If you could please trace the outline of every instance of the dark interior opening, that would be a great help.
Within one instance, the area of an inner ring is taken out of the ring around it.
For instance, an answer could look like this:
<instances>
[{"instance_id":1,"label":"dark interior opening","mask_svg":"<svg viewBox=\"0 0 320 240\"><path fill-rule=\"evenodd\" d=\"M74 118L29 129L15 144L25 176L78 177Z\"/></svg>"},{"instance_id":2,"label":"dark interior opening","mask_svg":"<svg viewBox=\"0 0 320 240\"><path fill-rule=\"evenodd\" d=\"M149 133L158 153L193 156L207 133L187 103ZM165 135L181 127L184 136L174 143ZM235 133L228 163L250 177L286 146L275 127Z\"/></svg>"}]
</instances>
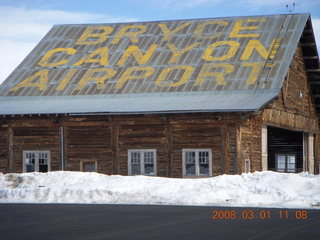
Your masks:
<instances>
[{"instance_id":1,"label":"dark interior opening","mask_svg":"<svg viewBox=\"0 0 320 240\"><path fill-rule=\"evenodd\" d=\"M303 172L303 132L292 131L280 128L272 127L268 127L268 170L276 171L281 172Z\"/></svg>"}]
</instances>

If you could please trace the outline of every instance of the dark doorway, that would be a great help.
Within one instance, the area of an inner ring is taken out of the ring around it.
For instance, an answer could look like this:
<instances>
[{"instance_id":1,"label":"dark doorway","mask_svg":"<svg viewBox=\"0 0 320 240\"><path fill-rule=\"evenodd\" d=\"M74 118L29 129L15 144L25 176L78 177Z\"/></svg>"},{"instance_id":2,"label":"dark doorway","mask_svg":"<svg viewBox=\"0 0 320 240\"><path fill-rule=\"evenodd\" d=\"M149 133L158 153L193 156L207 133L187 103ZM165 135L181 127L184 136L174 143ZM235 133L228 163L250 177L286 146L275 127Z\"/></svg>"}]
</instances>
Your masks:
<instances>
[{"instance_id":1,"label":"dark doorway","mask_svg":"<svg viewBox=\"0 0 320 240\"><path fill-rule=\"evenodd\" d=\"M292 131L280 128L272 127L268 127L268 170L276 171L281 172L303 172L303 132Z\"/></svg>"}]
</instances>

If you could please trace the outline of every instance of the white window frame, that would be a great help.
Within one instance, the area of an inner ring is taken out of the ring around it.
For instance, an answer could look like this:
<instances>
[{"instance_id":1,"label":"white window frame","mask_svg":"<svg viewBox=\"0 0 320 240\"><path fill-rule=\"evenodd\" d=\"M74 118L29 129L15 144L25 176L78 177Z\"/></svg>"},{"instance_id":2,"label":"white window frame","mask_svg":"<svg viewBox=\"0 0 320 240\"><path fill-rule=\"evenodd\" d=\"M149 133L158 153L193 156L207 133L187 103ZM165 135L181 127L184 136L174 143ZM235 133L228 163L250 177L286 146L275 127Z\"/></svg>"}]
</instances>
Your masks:
<instances>
[{"instance_id":1,"label":"white window frame","mask_svg":"<svg viewBox=\"0 0 320 240\"><path fill-rule=\"evenodd\" d=\"M156 149L129 149L128 152L128 174L129 176L133 176L131 169L131 153L134 152L140 152L140 173L141 175L152 176L157 176L157 153ZM144 154L146 152L153 152L154 160L153 158L154 168L154 174L150 174L146 175L145 172Z\"/></svg>"},{"instance_id":2,"label":"white window frame","mask_svg":"<svg viewBox=\"0 0 320 240\"><path fill-rule=\"evenodd\" d=\"M283 153L285 154L278 153L276 154L275 155L275 166L276 172L285 173L296 173L297 171L297 166L296 168L297 162L297 156L295 154ZM294 171L287 171L289 170L288 167L288 156L294 156L295 160L295 166ZM285 169L283 171L279 171L278 164L278 156L284 156L285 158Z\"/></svg>"},{"instance_id":3,"label":"white window frame","mask_svg":"<svg viewBox=\"0 0 320 240\"><path fill-rule=\"evenodd\" d=\"M43 150L45 151L39 150L30 150L26 151L23 151L23 172L27 172L27 165L26 161L27 159L27 155L28 153L32 153L35 154L35 171L33 172L39 172L39 154L42 153L46 153L48 157L48 172L51 171L51 155L50 151Z\"/></svg>"},{"instance_id":4,"label":"white window frame","mask_svg":"<svg viewBox=\"0 0 320 240\"><path fill-rule=\"evenodd\" d=\"M183 177L205 177L212 176L212 150L210 149L182 149L182 162L183 166L182 169L183 173ZM209 152L209 174L200 174L199 154L199 152L202 152L205 151ZM186 160L185 153L188 152L195 152L195 175L187 175L186 172Z\"/></svg>"}]
</instances>

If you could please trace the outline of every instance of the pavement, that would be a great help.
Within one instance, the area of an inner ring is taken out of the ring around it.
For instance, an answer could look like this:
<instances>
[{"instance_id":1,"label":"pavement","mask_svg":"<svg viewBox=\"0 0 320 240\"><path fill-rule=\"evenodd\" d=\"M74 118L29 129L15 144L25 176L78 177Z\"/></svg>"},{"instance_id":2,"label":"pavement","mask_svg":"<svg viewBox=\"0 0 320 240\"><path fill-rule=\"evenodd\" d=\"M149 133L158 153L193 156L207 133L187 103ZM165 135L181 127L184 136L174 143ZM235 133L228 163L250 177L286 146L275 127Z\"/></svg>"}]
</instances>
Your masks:
<instances>
[{"instance_id":1,"label":"pavement","mask_svg":"<svg viewBox=\"0 0 320 240\"><path fill-rule=\"evenodd\" d=\"M64 204L0 204L0 240L7 240L32 240L43 240L47 239L68 240L124 239L164 239L168 240L173 239L193 240L204 239L242 240L265 239L271 240L282 239L303 239L307 240L320 239L320 210L298 209L253 208L175 206L141 205Z\"/></svg>"}]
</instances>

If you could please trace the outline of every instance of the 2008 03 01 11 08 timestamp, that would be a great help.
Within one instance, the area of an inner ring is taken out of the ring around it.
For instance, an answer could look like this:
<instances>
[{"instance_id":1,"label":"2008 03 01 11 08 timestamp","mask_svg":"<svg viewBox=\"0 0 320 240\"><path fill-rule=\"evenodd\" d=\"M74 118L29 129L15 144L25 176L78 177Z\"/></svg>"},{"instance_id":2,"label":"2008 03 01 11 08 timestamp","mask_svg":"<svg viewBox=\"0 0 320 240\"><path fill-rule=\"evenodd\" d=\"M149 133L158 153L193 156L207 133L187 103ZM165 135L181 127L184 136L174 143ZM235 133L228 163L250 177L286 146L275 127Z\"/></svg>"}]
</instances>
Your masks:
<instances>
[{"instance_id":1,"label":"2008 03 01 11 08 timestamp","mask_svg":"<svg viewBox=\"0 0 320 240\"><path fill-rule=\"evenodd\" d=\"M233 220L234 219L240 219L251 220L253 219L266 220L274 218L277 218L281 220L293 219L300 220L304 220L308 219L308 211L306 210L295 210L291 211L285 210L272 211L268 210L242 210L238 211L234 210L213 210L212 212L211 219L216 220L229 219Z\"/></svg>"}]
</instances>

